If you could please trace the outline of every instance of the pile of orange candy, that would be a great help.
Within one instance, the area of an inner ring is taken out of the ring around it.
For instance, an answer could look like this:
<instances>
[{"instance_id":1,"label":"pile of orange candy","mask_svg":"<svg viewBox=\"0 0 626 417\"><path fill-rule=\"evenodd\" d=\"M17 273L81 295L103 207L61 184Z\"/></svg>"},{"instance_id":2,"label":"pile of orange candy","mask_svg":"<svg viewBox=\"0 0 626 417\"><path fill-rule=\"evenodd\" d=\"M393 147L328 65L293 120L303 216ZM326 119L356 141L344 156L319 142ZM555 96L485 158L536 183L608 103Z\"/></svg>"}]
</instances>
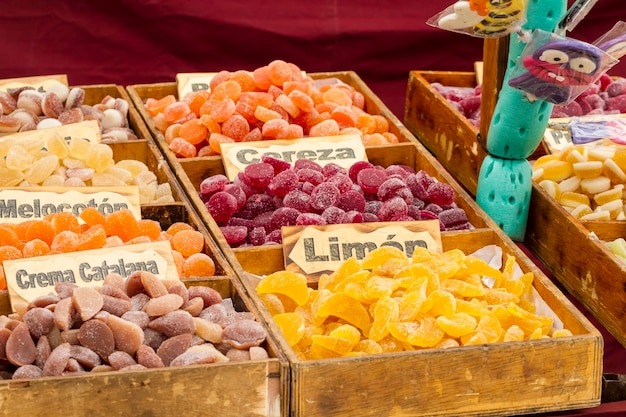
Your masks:
<instances>
[{"instance_id":1,"label":"pile of orange candy","mask_svg":"<svg viewBox=\"0 0 626 417\"><path fill-rule=\"evenodd\" d=\"M502 272L479 259L455 249L441 253L418 247L410 259L395 247L381 247L371 252L360 262L354 258L347 259L334 273L320 276L317 289L308 287L306 276L292 271L280 271L261 279L256 289L288 344L302 360L310 360L414 350L428 348L448 348L460 346L566 336L573 335L568 329L554 329L554 318L535 313L535 305L527 300L534 277L531 272L514 279L515 257L508 256ZM483 284L483 276L493 281L493 286Z\"/></svg>"},{"instance_id":2,"label":"pile of orange candy","mask_svg":"<svg viewBox=\"0 0 626 417\"><path fill-rule=\"evenodd\" d=\"M11 223L0 223L0 263L6 260L11 260L117 246L166 240L170 242L177 270L180 277L203 276L211 276L215 274L215 264L212 258L203 252L205 242L203 234L185 222L176 222L163 231L159 222L148 219L137 220L130 210L124 209L105 216L94 207L86 207L77 218L72 212L62 212L51 214L39 220L30 220L15 224ZM0 265L0 290L6 290L7 286L4 270Z\"/></svg>"},{"instance_id":3,"label":"pile of orange candy","mask_svg":"<svg viewBox=\"0 0 626 417\"><path fill-rule=\"evenodd\" d=\"M317 84L296 65L282 60L275 60L252 71L240 70L232 72L224 70L216 74L210 83L210 90L193 91L179 101L172 94L159 99L147 98L145 108L152 117L156 127L163 133L170 150L182 158L221 154L220 143L227 143L273 139L296 139L306 137L334 136L344 134L359 134L365 145L397 143L398 137L389 130L389 122L384 116L368 114L365 108L365 97L351 86L340 81Z\"/></svg>"}]
</instances>

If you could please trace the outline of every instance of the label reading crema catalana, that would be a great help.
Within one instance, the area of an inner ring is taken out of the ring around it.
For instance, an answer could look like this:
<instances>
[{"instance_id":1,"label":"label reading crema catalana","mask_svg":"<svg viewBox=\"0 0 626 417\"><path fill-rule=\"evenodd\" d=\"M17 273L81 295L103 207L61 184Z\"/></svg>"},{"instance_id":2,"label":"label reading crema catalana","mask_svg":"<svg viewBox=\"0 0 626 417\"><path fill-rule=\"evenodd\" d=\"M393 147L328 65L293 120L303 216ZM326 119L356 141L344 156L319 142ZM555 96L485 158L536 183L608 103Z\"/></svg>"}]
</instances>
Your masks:
<instances>
[{"instance_id":1,"label":"label reading crema catalana","mask_svg":"<svg viewBox=\"0 0 626 417\"><path fill-rule=\"evenodd\" d=\"M250 164L261 162L262 157L266 155L293 164L296 160L303 159L314 161L323 167L331 162L348 169L355 163L359 161L367 160L365 149L360 136L356 134L345 135L318 137L311 137L292 140L283 140L227 143L221 144L221 148L226 174L231 181Z\"/></svg>"},{"instance_id":2,"label":"label reading crema catalana","mask_svg":"<svg viewBox=\"0 0 626 417\"><path fill-rule=\"evenodd\" d=\"M406 222L372 223L330 225L322 226L291 226L282 228L285 263L286 269L302 273L309 276L313 276L337 270L348 258L353 257L361 261L369 252L381 247L392 246L404 252L409 259L417 247L422 247L441 252L441 242L439 224L438 220L426 220L428 221Z\"/></svg>"},{"instance_id":3,"label":"label reading crema catalana","mask_svg":"<svg viewBox=\"0 0 626 417\"><path fill-rule=\"evenodd\" d=\"M54 285L58 282L66 282L88 287L100 287L105 277L112 273L117 273L126 278L136 271L148 271L163 279L179 279L174 262L169 242L163 241L116 247L14 260L3 262L9 295L14 310L16 303L29 302L35 298L54 291Z\"/></svg>"},{"instance_id":4,"label":"label reading crema catalana","mask_svg":"<svg viewBox=\"0 0 626 417\"><path fill-rule=\"evenodd\" d=\"M70 212L78 217L83 210L88 207L94 207L105 216L111 213L124 209L130 210L137 219L141 218L138 186L126 186L113 189L105 187L79 187L68 190L68 187L42 187L20 188L8 188L0 189L0 221L12 223L20 223L24 221L41 219L48 215L63 212Z\"/></svg>"}]
</instances>

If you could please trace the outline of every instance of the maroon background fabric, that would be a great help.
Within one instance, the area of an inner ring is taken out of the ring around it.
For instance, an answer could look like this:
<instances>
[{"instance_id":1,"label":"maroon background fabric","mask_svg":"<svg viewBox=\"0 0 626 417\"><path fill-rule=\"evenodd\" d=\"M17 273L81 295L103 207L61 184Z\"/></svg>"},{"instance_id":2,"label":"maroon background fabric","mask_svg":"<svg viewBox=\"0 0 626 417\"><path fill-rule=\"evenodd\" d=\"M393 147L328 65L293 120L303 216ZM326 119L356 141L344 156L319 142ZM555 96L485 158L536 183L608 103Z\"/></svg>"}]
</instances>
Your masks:
<instances>
[{"instance_id":1,"label":"maroon background fabric","mask_svg":"<svg viewBox=\"0 0 626 417\"><path fill-rule=\"evenodd\" d=\"M126 85L174 81L176 73L247 69L252 70L277 58L292 62L308 72L354 70L402 121L403 117L408 71L413 70L473 71L474 62L482 59L482 40L433 28L425 24L429 18L452 4L455 0L350 0L280 1L241 0L231 1L189 0L177 2L161 0L102 0L82 1L60 0L3 0L0 5L0 78L53 74L67 74L71 85L112 83ZM626 20L623 0L602 0L569 36L591 43L607 31L619 20ZM589 315L605 336L604 372L626 373L626 350ZM571 414L622 415L626 414L626 402L619 402ZM611 75L626 76L626 63L622 62L610 71Z\"/></svg>"},{"instance_id":2,"label":"maroon background fabric","mask_svg":"<svg viewBox=\"0 0 626 417\"><path fill-rule=\"evenodd\" d=\"M474 62L482 59L482 40L430 27L425 23L429 18L453 4L455 0L362 0L268 1L252 0L224 1L191 0L176 2L161 0L111 0L107 1L35 0L3 0L0 9L0 78L66 73L72 85L114 83L123 85L173 81L176 73L245 69L254 69L278 58L295 63L308 72L354 70L401 120L409 70L473 71ZM590 42L609 30L623 13L623 0L601 0L570 36ZM626 65L621 64L610 73L626 75Z\"/></svg>"}]
</instances>

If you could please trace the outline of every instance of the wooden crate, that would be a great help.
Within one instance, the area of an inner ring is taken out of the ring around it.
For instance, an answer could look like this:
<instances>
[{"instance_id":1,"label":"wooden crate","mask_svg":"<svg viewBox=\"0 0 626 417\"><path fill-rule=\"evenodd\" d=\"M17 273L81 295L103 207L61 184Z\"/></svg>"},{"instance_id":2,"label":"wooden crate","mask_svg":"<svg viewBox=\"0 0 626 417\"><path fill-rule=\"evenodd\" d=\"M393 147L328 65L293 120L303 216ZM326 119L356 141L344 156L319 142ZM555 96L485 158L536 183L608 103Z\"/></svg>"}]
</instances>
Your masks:
<instances>
[{"instance_id":1,"label":"wooden crate","mask_svg":"<svg viewBox=\"0 0 626 417\"><path fill-rule=\"evenodd\" d=\"M527 227L524 243L547 267L569 292L577 298L622 345L626 346L626 323L623 319L626 309L624 290L626 283L626 271L622 262L613 255L589 233L595 232L601 240L626 236L626 226L621 222L580 222L574 218L537 185L533 184ZM478 130L442 96L428 84L435 81L447 86L469 87L475 85L474 73L411 71L407 91L407 107L405 111L405 125L471 193L475 196L480 163L486 154L478 141ZM478 150L475 160L467 157L473 154L473 150ZM534 156L543 152L541 147Z\"/></svg>"},{"instance_id":2,"label":"wooden crate","mask_svg":"<svg viewBox=\"0 0 626 417\"><path fill-rule=\"evenodd\" d=\"M472 72L418 71L410 71L408 80L404 122L409 130L473 196L476 192L478 175L481 163L487 153L478 141L479 130L430 85L430 83L440 83L445 86L456 87L476 87L476 74Z\"/></svg>"},{"instance_id":3,"label":"wooden crate","mask_svg":"<svg viewBox=\"0 0 626 417\"><path fill-rule=\"evenodd\" d=\"M624 319L626 312L626 264L609 251L602 242L626 236L626 221L606 221L582 222L574 218L540 187L533 185L525 243L557 278L567 290L580 301L620 344L626 347L626 323Z\"/></svg>"},{"instance_id":4,"label":"wooden crate","mask_svg":"<svg viewBox=\"0 0 626 417\"><path fill-rule=\"evenodd\" d=\"M288 362L274 341L276 337L269 337L263 346L271 354L269 359L244 362L221 363L212 365L180 367L62 377L51 377L27 380L12 380L0 381L1 416L32 415L66 416L103 415L114 409L117 415L204 415L207 410L225 416L263 416L272 417L287 416L288 380ZM184 278L180 279L187 287L196 285L209 286L217 290L224 298L231 297L238 311L250 311L263 323L258 308L248 297L237 276L201 220L187 201L177 201L173 203L145 205L141 207L142 218L158 221L164 229L177 222L187 223L203 233L205 240L204 252L212 256L216 265L215 276ZM3 290L0 294L0 314L8 314L11 310L7 291ZM50 411L49 404L52 395L55 399L55 409ZM146 142L137 141L136 145Z\"/></svg>"},{"instance_id":5,"label":"wooden crate","mask_svg":"<svg viewBox=\"0 0 626 417\"><path fill-rule=\"evenodd\" d=\"M229 362L207 365L172 367L134 371L117 371L70 376L17 380L0 380L0 416L31 416L40 415L73 417L110 415L131 416L173 416L177 415L196 416L206 415L209 410L212 415L239 417L272 417L287 416L286 403L289 372L287 363L271 337L263 345L270 354L269 359L238 362ZM231 297L238 311L250 311L260 317L255 305L246 296L235 279L224 277L211 277L199 282L186 282L186 285L207 285L217 290L224 298ZM0 315L10 312L7 293L0 293ZM55 404L51 408L51 398Z\"/></svg>"},{"instance_id":6,"label":"wooden crate","mask_svg":"<svg viewBox=\"0 0 626 417\"><path fill-rule=\"evenodd\" d=\"M470 233L454 232L442 234L444 250L457 248L470 253L486 245L494 244L503 248L504 253L514 255L525 273L531 271L535 274L534 287L542 298L573 333L572 337L545 339L443 349L428 349L405 352L321 360L304 361L298 358L278 329L259 297L251 292L251 297L258 305L273 334L279 334L277 342L290 361L291 379L290 416L320 417L353 415L366 416L437 416L452 415L475 416L506 416L595 407L600 403L603 344L602 336L569 301L502 232L484 229Z\"/></svg>"},{"instance_id":7,"label":"wooden crate","mask_svg":"<svg viewBox=\"0 0 626 417\"><path fill-rule=\"evenodd\" d=\"M389 121L389 131L395 134L401 142L415 142L416 140L398 119L372 91L355 72L351 71L312 73L308 75L315 79L337 78L362 93L365 99L365 109L368 113L382 115ZM145 101L149 98L159 99L169 95L178 96L177 86L176 82L163 82L165 83L131 85L126 88L129 96L143 118L151 134L168 161L176 161L179 157L169 149L163 134L157 129L150 115L145 108ZM214 159L220 160L221 156L210 156L212 157L190 158L206 161Z\"/></svg>"},{"instance_id":8,"label":"wooden crate","mask_svg":"<svg viewBox=\"0 0 626 417\"><path fill-rule=\"evenodd\" d=\"M210 164L197 161L181 159L177 162L180 166L179 175L181 182L188 191L189 198L194 207L217 241L221 244L222 248L228 259L233 259L242 270L261 275L270 273L284 266L282 245L276 245L240 248L230 248L219 229L217 224L210 215L199 196L199 187L202 180L212 175L224 173L223 167L220 161ZM422 169L440 181L451 184L457 192L456 202L459 207L464 209L471 223L477 228L484 228L495 227L466 192L461 189L450 176L437 163L427 152L413 143L404 143L396 145L383 147L374 147L366 149L368 160L376 165L387 166L395 164L404 164L418 169Z\"/></svg>"}]
</instances>

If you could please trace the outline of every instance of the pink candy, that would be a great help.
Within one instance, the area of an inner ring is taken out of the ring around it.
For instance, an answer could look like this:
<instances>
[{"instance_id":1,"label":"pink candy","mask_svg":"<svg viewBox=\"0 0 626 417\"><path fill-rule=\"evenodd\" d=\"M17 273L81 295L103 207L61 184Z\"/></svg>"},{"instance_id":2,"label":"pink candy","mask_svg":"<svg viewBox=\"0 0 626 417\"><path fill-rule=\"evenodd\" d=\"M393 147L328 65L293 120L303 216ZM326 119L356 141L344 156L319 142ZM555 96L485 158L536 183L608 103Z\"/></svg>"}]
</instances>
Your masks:
<instances>
[{"instance_id":1,"label":"pink candy","mask_svg":"<svg viewBox=\"0 0 626 417\"><path fill-rule=\"evenodd\" d=\"M438 181L422 170L416 172L408 166L392 165L385 168L366 161L357 162L347 170L336 164L330 164L323 167L311 160L297 160L293 166L275 158L264 156L262 162L250 165L236 177L232 184L225 184L223 175L208 178L201 182L199 194L207 209L220 228L226 241L233 247L252 246L282 243L281 228L285 226L338 224L386 221L408 221L430 219L439 219L441 230L472 229L471 225L464 211L454 204L456 193L450 185Z\"/></svg>"}]
</instances>

